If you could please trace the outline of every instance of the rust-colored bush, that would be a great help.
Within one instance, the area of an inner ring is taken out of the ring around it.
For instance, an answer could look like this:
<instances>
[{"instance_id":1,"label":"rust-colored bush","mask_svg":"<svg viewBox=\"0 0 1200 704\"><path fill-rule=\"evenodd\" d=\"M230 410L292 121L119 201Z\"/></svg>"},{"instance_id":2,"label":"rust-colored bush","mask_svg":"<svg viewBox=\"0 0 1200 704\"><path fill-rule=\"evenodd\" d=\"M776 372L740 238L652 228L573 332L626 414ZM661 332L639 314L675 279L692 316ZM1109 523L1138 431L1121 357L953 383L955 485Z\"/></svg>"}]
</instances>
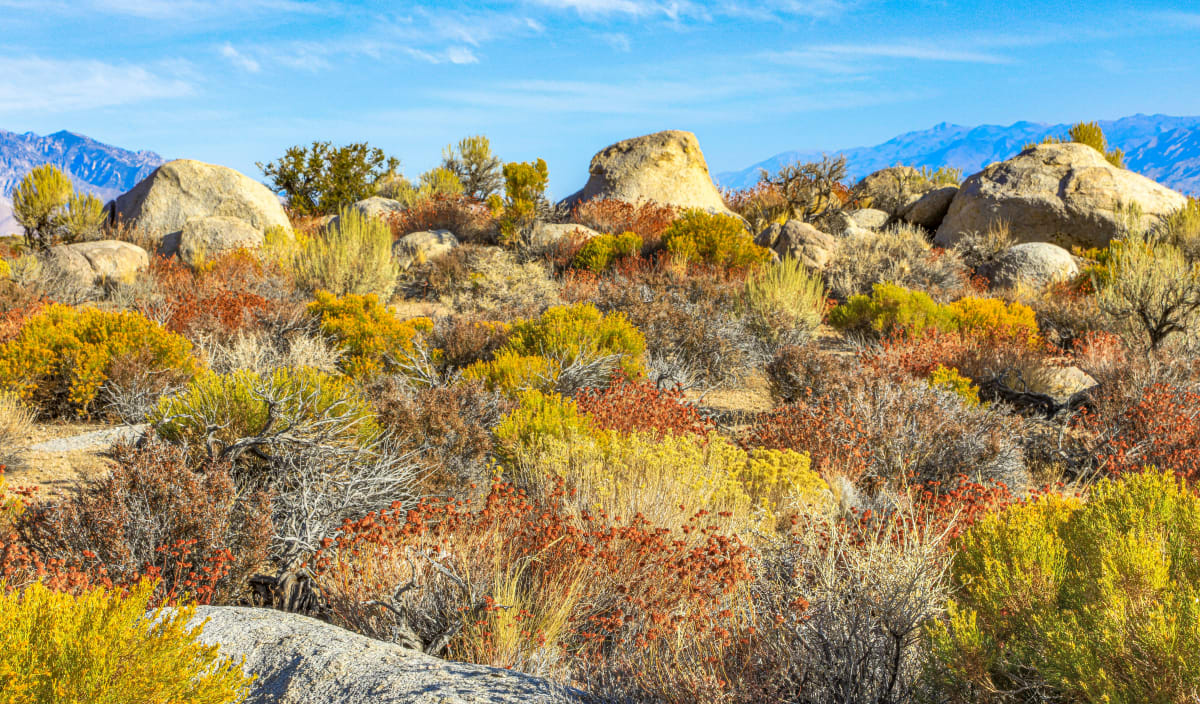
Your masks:
<instances>
[{"instance_id":1,"label":"rust-colored bush","mask_svg":"<svg viewBox=\"0 0 1200 704\"><path fill-rule=\"evenodd\" d=\"M659 247L663 233L679 216L679 209L669 206L665 206L649 201L638 204L612 199L595 199L577 205L572 212L571 220L602 233L615 234L626 232L633 232L641 236L647 251L653 250Z\"/></svg>"},{"instance_id":2,"label":"rust-colored bush","mask_svg":"<svg viewBox=\"0 0 1200 704\"><path fill-rule=\"evenodd\" d=\"M580 411L591 415L595 428L628 434L636 432L663 435L693 434L704 437L716 428L713 423L700 415L696 407L685 401L682 391L677 388L661 389L648 380L630 380L617 375L608 387L602 390L586 389L575 398Z\"/></svg>"},{"instance_id":3,"label":"rust-colored bush","mask_svg":"<svg viewBox=\"0 0 1200 704\"><path fill-rule=\"evenodd\" d=\"M1095 411L1085 412L1077 425L1093 439L1096 465L1101 471L1116 475L1139 471L1147 466L1173 472L1191 482L1200 481L1200 393L1195 388L1166 382L1150 384L1131 399L1120 398L1121 390L1115 389L1101 395Z\"/></svg>"},{"instance_id":4,"label":"rust-colored bush","mask_svg":"<svg viewBox=\"0 0 1200 704\"><path fill-rule=\"evenodd\" d=\"M414 232L443 229L451 231L461 242L483 244L494 243L498 235L498 223L486 204L462 194L436 194L429 198L420 200L411 207L390 216L389 224L396 239Z\"/></svg>"}]
</instances>

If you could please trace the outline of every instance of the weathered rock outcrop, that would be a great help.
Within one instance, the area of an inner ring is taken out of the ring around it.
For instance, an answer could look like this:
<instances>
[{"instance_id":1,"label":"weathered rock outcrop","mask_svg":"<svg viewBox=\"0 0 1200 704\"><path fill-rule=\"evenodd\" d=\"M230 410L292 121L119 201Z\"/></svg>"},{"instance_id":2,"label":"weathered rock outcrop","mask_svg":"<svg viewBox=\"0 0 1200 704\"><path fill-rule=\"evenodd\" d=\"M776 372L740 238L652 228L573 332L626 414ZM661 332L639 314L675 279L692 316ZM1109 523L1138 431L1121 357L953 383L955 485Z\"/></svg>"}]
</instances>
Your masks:
<instances>
[{"instance_id":1,"label":"weathered rock outcrop","mask_svg":"<svg viewBox=\"0 0 1200 704\"><path fill-rule=\"evenodd\" d=\"M909 205L900 213L899 218L908 223L920 226L931 232L936 232L948 212L952 202L959 189L955 185L931 190Z\"/></svg>"},{"instance_id":2,"label":"weathered rock outcrop","mask_svg":"<svg viewBox=\"0 0 1200 704\"><path fill-rule=\"evenodd\" d=\"M217 645L224 656L243 661L244 670L257 676L246 704L485 704L544 704L582 701L578 693L530 676L495 668L445 661L391 644L369 638L304 616L265 609L198 606L192 626L205 621L201 641Z\"/></svg>"},{"instance_id":3,"label":"weathered rock outcrop","mask_svg":"<svg viewBox=\"0 0 1200 704\"><path fill-rule=\"evenodd\" d=\"M244 221L261 233L271 227L290 228L290 223L277 196L262 184L232 169L191 160L175 160L165 164L110 204L110 216L131 223L162 239L160 253L171 254L177 251L179 236L189 219L217 216L231 217Z\"/></svg>"},{"instance_id":4,"label":"weathered rock outcrop","mask_svg":"<svg viewBox=\"0 0 1200 704\"><path fill-rule=\"evenodd\" d=\"M190 218L184 225L180 237L178 254L183 261L192 266L197 266L205 260L236 249L256 249L263 245L264 233L247 222L238 218L225 216Z\"/></svg>"},{"instance_id":5,"label":"weathered rock outcrop","mask_svg":"<svg viewBox=\"0 0 1200 704\"><path fill-rule=\"evenodd\" d=\"M365 216L369 218L385 218L394 213L402 211L405 209L404 205L398 201L380 196L374 196L356 202L353 207L357 209Z\"/></svg>"},{"instance_id":6,"label":"weathered rock outcrop","mask_svg":"<svg viewBox=\"0 0 1200 704\"><path fill-rule=\"evenodd\" d=\"M1102 247L1121 233L1122 217L1117 211L1121 204L1135 204L1142 210L1145 226L1187 203L1184 196L1134 172L1112 166L1097 150L1082 144L1036 144L1009 160L993 164L966 180L954 198L935 238L937 243L946 246L954 244L965 232L984 231L993 221L1006 221L1014 238L1021 242L1051 242L1064 246Z\"/></svg>"},{"instance_id":7,"label":"weathered rock outcrop","mask_svg":"<svg viewBox=\"0 0 1200 704\"><path fill-rule=\"evenodd\" d=\"M729 213L718 190L713 183L695 134L686 131L670 130L621 141L606 148L593 157L589 169L590 177L583 189L564 200L569 205L598 198L609 198L635 203L650 201L680 208L698 208L714 212Z\"/></svg>"},{"instance_id":8,"label":"weathered rock outcrop","mask_svg":"<svg viewBox=\"0 0 1200 704\"><path fill-rule=\"evenodd\" d=\"M1051 283L1070 279L1078 274L1079 268L1071 254L1057 245L1041 242L1020 243L1001 252L991 261L980 267L978 273L985 277L996 287L1007 287L1022 285L1034 288L1039 288Z\"/></svg>"},{"instance_id":9,"label":"weathered rock outcrop","mask_svg":"<svg viewBox=\"0 0 1200 704\"><path fill-rule=\"evenodd\" d=\"M811 225L798 220L790 220L782 225L775 223L763 230L755 239L757 245L773 250L779 257L790 257L796 259L811 268L822 269L826 267L838 249L839 243L836 238L815 228Z\"/></svg>"},{"instance_id":10,"label":"weathered rock outcrop","mask_svg":"<svg viewBox=\"0 0 1200 704\"><path fill-rule=\"evenodd\" d=\"M406 235L395 242L392 249L393 255L403 267L407 267L418 261L423 262L431 258L446 254L459 245L459 241L449 230L417 231Z\"/></svg>"},{"instance_id":11,"label":"weathered rock outcrop","mask_svg":"<svg viewBox=\"0 0 1200 704\"><path fill-rule=\"evenodd\" d=\"M149 263L148 253L142 248L128 242L113 240L102 240L50 247L46 261L56 275L68 277L78 286L85 288L104 281L131 282L138 272L147 270Z\"/></svg>"},{"instance_id":12,"label":"weathered rock outcrop","mask_svg":"<svg viewBox=\"0 0 1200 704\"><path fill-rule=\"evenodd\" d=\"M577 237L583 240L587 240L602 234L583 225L576 224L538 223L533 229L529 238L529 244L536 250L546 250L551 248L568 237Z\"/></svg>"},{"instance_id":13,"label":"weathered rock outcrop","mask_svg":"<svg viewBox=\"0 0 1200 704\"><path fill-rule=\"evenodd\" d=\"M865 229L872 230L880 230L886 225L890 218L890 215L884 211L872 208L864 208L849 212L849 216L855 226Z\"/></svg>"}]
</instances>

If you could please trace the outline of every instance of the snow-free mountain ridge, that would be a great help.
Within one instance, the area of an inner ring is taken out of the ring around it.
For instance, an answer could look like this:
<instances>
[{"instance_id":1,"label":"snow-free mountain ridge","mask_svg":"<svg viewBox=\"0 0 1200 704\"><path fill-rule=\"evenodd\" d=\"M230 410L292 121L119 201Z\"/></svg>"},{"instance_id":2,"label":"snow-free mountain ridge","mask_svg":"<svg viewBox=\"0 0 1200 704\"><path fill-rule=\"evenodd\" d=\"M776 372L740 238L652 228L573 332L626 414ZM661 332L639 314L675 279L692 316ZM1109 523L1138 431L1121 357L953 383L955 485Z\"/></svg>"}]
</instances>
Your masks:
<instances>
[{"instance_id":1,"label":"snow-free mountain ridge","mask_svg":"<svg viewBox=\"0 0 1200 704\"><path fill-rule=\"evenodd\" d=\"M988 125L973 127L942 123L926 130L907 133L875 146L844 149L785 151L740 171L719 173L714 178L724 188L745 188L758 182L761 168L774 173L781 167L792 163L819 160L823 154L846 156L849 180L854 181L877 170L899 164L936 168L946 166L962 169L964 175L975 173L992 163L1010 158L1031 142L1039 142L1047 136L1065 136L1070 124L1053 125L1021 121L1008 126ZM1127 167L1183 193L1200 194L1200 117L1180 117L1140 114L1116 120L1099 122L1111 145L1124 149Z\"/></svg>"}]
</instances>

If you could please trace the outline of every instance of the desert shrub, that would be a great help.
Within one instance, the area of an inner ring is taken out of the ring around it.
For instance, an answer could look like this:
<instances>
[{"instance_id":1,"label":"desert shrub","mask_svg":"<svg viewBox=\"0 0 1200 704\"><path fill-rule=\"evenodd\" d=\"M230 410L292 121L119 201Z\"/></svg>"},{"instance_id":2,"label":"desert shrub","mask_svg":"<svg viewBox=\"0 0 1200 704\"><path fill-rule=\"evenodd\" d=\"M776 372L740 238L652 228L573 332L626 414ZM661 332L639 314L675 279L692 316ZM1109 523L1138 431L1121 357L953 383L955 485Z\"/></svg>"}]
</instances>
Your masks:
<instances>
[{"instance_id":1,"label":"desert shrub","mask_svg":"<svg viewBox=\"0 0 1200 704\"><path fill-rule=\"evenodd\" d=\"M394 378L387 378L380 381L370 389L370 398L377 412L379 425L396 440L400 450L413 453L413 460L422 466L422 495L451 495L460 497L468 493L471 483L486 487L490 477L488 464L494 445L491 432L511 408L512 404L499 394L488 392L478 384L464 383L426 388L415 388Z\"/></svg>"},{"instance_id":2,"label":"desert shrub","mask_svg":"<svg viewBox=\"0 0 1200 704\"><path fill-rule=\"evenodd\" d=\"M628 434L636 432L659 436L671 434L690 434L704 437L717 429L711 421L701 416L696 407L684 399L683 391L677 387L661 388L648 380L630 380L618 377L603 389L585 389L576 398L579 409L590 417L595 428Z\"/></svg>"},{"instance_id":3,"label":"desert shrub","mask_svg":"<svg viewBox=\"0 0 1200 704\"><path fill-rule=\"evenodd\" d=\"M1048 136L1043 140L1042 144L1054 144L1068 142L1083 144L1091 147L1103 155L1114 167L1125 168L1124 159L1124 152L1118 148L1109 149L1106 138L1100 126L1095 122L1081 122L1073 125L1069 130L1066 138ZM1027 144L1026 148L1032 145Z\"/></svg>"},{"instance_id":4,"label":"desert shrub","mask_svg":"<svg viewBox=\"0 0 1200 704\"><path fill-rule=\"evenodd\" d=\"M938 304L927 294L921 291L909 290L895 284L874 284L872 296L858 295L852 296L847 302L831 310L829 314L829 322L835 329L879 336L903 335L920 338L929 330L946 332L957 329L957 321L952 311Z\"/></svg>"},{"instance_id":5,"label":"desert shrub","mask_svg":"<svg viewBox=\"0 0 1200 704\"><path fill-rule=\"evenodd\" d=\"M392 255L392 235L387 225L380 220L366 217L356 208L344 208L340 212L335 225L326 228L324 232L304 242L295 253L292 263L296 285L301 291L311 294L318 290L327 290L338 296L349 294L375 294L386 300L393 290L400 270Z\"/></svg>"},{"instance_id":6,"label":"desert shrub","mask_svg":"<svg viewBox=\"0 0 1200 704\"><path fill-rule=\"evenodd\" d=\"M527 494L497 482L483 503L427 502L413 512L387 511L347 525L337 540L314 560L315 573L329 599L334 623L451 659L513 668L565 682L634 675L608 666L614 654L626 654L628 660L652 648L664 658L729 620L725 610L736 604L741 588L750 577L747 547L736 539L690 524L684 540L639 518L611 522L597 515L579 516L561 488ZM402 589L405 584L420 585L419 589Z\"/></svg>"},{"instance_id":7,"label":"desert shrub","mask_svg":"<svg viewBox=\"0 0 1200 704\"><path fill-rule=\"evenodd\" d=\"M308 305L308 312L319 319L321 332L337 341L347 353L342 360L342 368L352 377L364 377L377 373L395 371L400 362L413 354L415 345L420 343L420 337L432 330L433 321L425 317L402 321L381 305L375 294L361 295L348 294L340 299L326 291L317 291L313 302Z\"/></svg>"},{"instance_id":8,"label":"desert shrub","mask_svg":"<svg viewBox=\"0 0 1200 704\"><path fill-rule=\"evenodd\" d=\"M1034 347L1039 343L1038 327L1034 310L1018 302L1007 303L1001 299L988 298L964 297L947 305L957 322L957 328L965 337L998 338L1014 339Z\"/></svg>"},{"instance_id":9,"label":"desert shrub","mask_svg":"<svg viewBox=\"0 0 1200 704\"><path fill-rule=\"evenodd\" d=\"M180 448L152 441L142 447L118 446L114 451L115 466L110 474L61 499L45 500L31 504L18 521L18 530L44 560L73 564L120 584L133 584L146 574L159 579L159 600L170 601L181 599L203 603L229 603L244 589L247 578L265 562L272 533L270 496L261 490L242 497L226 464L204 462L191 466Z\"/></svg>"},{"instance_id":10,"label":"desert shrub","mask_svg":"<svg viewBox=\"0 0 1200 704\"><path fill-rule=\"evenodd\" d=\"M191 354L192 346L188 341L139 314L131 312L110 312L87 308L75 308L54 304L27 319L18 335L0 347L0 378L24 400L34 403L42 412L52 414L70 412L86 414L91 411L93 401L116 361L122 357L136 355L145 362L144 373L167 373L185 380L198 371L198 364Z\"/></svg>"},{"instance_id":11,"label":"desert shrub","mask_svg":"<svg viewBox=\"0 0 1200 704\"><path fill-rule=\"evenodd\" d=\"M618 235L606 234L591 238L584 243L572 259L571 266L599 273L605 271L617 258L631 256L637 254L641 251L643 244L642 237L632 232L625 232Z\"/></svg>"},{"instance_id":12,"label":"desert shrub","mask_svg":"<svg viewBox=\"0 0 1200 704\"><path fill-rule=\"evenodd\" d=\"M594 199L576 205L571 214L571 221L576 222L599 232L614 235L626 232L634 232L641 237L647 248L657 248L661 241L663 234L678 216L678 209L670 206L664 206L652 201L644 201L636 204L613 199Z\"/></svg>"},{"instance_id":13,"label":"desert shrub","mask_svg":"<svg viewBox=\"0 0 1200 704\"><path fill-rule=\"evenodd\" d=\"M44 250L59 239L73 241L91 236L98 232L106 217L102 201L93 195L76 193L70 179L52 164L46 164L33 169L12 192L13 215L25 230L26 239L34 248Z\"/></svg>"},{"instance_id":14,"label":"desert shrub","mask_svg":"<svg viewBox=\"0 0 1200 704\"><path fill-rule=\"evenodd\" d=\"M328 142L314 142L311 147L293 146L280 158L267 164L257 163L274 191L287 193L289 209L301 215L334 213L373 194L378 183L399 168L399 159L386 156L382 150L370 147L367 143L355 143L335 148Z\"/></svg>"},{"instance_id":15,"label":"desert shrub","mask_svg":"<svg viewBox=\"0 0 1200 704\"><path fill-rule=\"evenodd\" d=\"M562 361L605 355L616 355L622 358L622 369L631 375L636 374L640 358L645 349L645 342L638 330L620 313L603 314L593 306L585 304L576 304L568 306L556 306L548 309L538 318L513 323L508 341L503 349L526 354L540 354Z\"/></svg>"},{"instance_id":16,"label":"desert shrub","mask_svg":"<svg viewBox=\"0 0 1200 704\"><path fill-rule=\"evenodd\" d=\"M774 223L783 224L788 218L790 207L779 188L766 181L760 181L752 187L745 189L723 191L722 196L727 207L746 221L751 232L758 233Z\"/></svg>"},{"instance_id":17,"label":"desert shrub","mask_svg":"<svg viewBox=\"0 0 1200 704\"><path fill-rule=\"evenodd\" d=\"M842 359L819 349L813 345L801 346L792 345L780 348L765 368L772 398L780 404L790 404L826 395L830 392L828 387L839 383L838 377L841 373Z\"/></svg>"},{"instance_id":18,"label":"desert shrub","mask_svg":"<svg viewBox=\"0 0 1200 704\"><path fill-rule=\"evenodd\" d=\"M966 406L973 408L980 405L979 388L973 384L970 378L962 376L957 369L940 364L929 374L929 384L932 388L944 390L954 394L960 398Z\"/></svg>"},{"instance_id":19,"label":"desert shrub","mask_svg":"<svg viewBox=\"0 0 1200 704\"><path fill-rule=\"evenodd\" d=\"M407 271L404 283L407 295L438 301L462 313L511 311L542 307L559 303L558 289L545 265L534 261L522 263L510 252L499 248L462 245L443 256Z\"/></svg>"},{"instance_id":20,"label":"desert shrub","mask_svg":"<svg viewBox=\"0 0 1200 704\"><path fill-rule=\"evenodd\" d=\"M40 584L0 594L0 700L6 703L71 701L110 704L135 701L150 704L231 704L245 700L252 680L243 673L240 664L221 659L218 646L198 643L201 628L187 626L194 614L194 607L146 612L155 585L148 580L127 593L116 590L95 589L78 596L54 592Z\"/></svg>"},{"instance_id":21,"label":"desert shrub","mask_svg":"<svg viewBox=\"0 0 1200 704\"><path fill-rule=\"evenodd\" d=\"M590 418L581 412L573 400L554 393L544 393L534 388L519 393L516 408L502 419L495 429L494 436L499 449L498 455L509 465L515 465L519 454L532 448L537 449L554 440L576 441L593 434L594 428Z\"/></svg>"},{"instance_id":22,"label":"desert shrub","mask_svg":"<svg viewBox=\"0 0 1200 704\"><path fill-rule=\"evenodd\" d=\"M914 479L920 483L947 482L960 473L977 482L996 480L1019 492L1027 480L1016 419L986 407L968 407L958 396L934 389L923 380L891 379L866 372L847 380L837 392L783 407L757 420L746 441L751 446L808 451L822 477L843 475L871 490L880 485L901 483Z\"/></svg>"},{"instance_id":23,"label":"desert shrub","mask_svg":"<svg viewBox=\"0 0 1200 704\"><path fill-rule=\"evenodd\" d=\"M774 177L763 171L761 180L769 184L782 198L785 204L782 215L785 220L795 219L814 224L824 230L829 230L827 223L833 215L839 213L849 200L849 191L843 183L846 176L846 158L842 155L832 158L825 155L820 162L796 163L782 167Z\"/></svg>"},{"instance_id":24,"label":"desert shrub","mask_svg":"<svg viewBox=\"0 0 1200 704\"><path fill-rule=\"evenodd\" d=\"M17 451L25 442L25 437L32 428L33 420L33 413L20 399L15 393L0 390L0 466L17 467L19 455Z\"/></svg>"},{"instance_id":25,"label":"desert shrub","mask_svg":"<svg viewBox=\"0 0 1200 704\"><path fill-rule=\"evenodd\" d=\"M746 284L746 303L755 330L768 347L791 344L803 344L821 323L826 306L826 289L820 276L795 259L785 258L780 261L766 266L748 278Z\"/></svg>"},{"instance_id":26,"label":"desert shrub","mask_svg":"<svg viewBox=\"0 0 1200 704\"><path fill-rule=\"evenodd\" d=\"M1160 219L1153 229L1154 238L1178 248L1189 262L1194 264L1200 261L1200 198L1190 197L1185 206Z\"/></svg>"},{"instance_id":27,"label":"desert shrub","mask_svg":"<svg viewBox=\"0 0 1200 704\"><path fill-rule=\"evenodd\" d=\"M1169 244L1152 244L1135 235L1115 248L1110 247L1109 280L1096 282L1099 305L1102 311L1117 323L1132 345L1155 352L1172 334L1193 332L1200 317L1200 263L1190 265L1179 249Z\"/></svg>"},{"instance_id":28,"label":"desert shrub","mask_svg":"<svg viewBox=\"0 0 1200 704\"><path fill-rule=\"evenodd\" d=\"M571 279L570 299L591 302L602 310L622 313L641 331L647 342L646 366L652 380L669 386L680 385L686 388L709 388L737 384L749 371L770 358L745 311L743 282L726 269L693 267L686 271L671 270L668 266L647 263L614 272L612 276Z\"/></svg>"},{"instance_id":29,"label":"desert shrub","mask_svg":"<svg viewBox=\"0 0 1200 704\"><path fill-rule=\"evenodd\" d=\"M11 277L12 271L7 259L0 258L0 280L7 279Z\"/></svg>"},{"instance_id":30,"label":"desert shrub","mask_svg":"<svg viewBox=\"0 0 1200 704\"><path fill-rule=\"evenodd\" d=\"M485 135L476 135L463 138L455 145L447 146L443 151L442 167L455 174L463 186L467 195L478 200L485 200L503 187L504 177L502 172L503 162L492 153L490 143Z\"/></svg>"},{"instance_id":31,"label":"desert shrub","mask_svg":"<svg viewBox=\"0 0 1200 704\"><path fill-rule=\"evenodd\" d=\"M1008 222L1002 219L995 219L990 221L984 231L970 231L962 234L953 246L952 251L959 256L965 265L974 270L991 261L999 254L1015 244Z\"/></svg>"},{"instance_id":32,"label":"desert shrub","mask_svg":"<svg viewBox=\"0 0 1200 704\"><path fill-rule=\"evenodd\" d=\"M739 218L730 215L709 213L698 209L692 209L685 212L664 231L662 238L666 251L679 260L721 266L744 267L762 263L770 259L769 251L755 244Z\"/></svg>"},{"instance_id":33,"label":"desert shrub","mask_svg":"<svg viewBox=\"0 0 1200 704\"><path fill-rule=\"evenodd\" d=\"M1200 575L1193 552L1200 535L1200 499L1170 475L1152 471L1096 485L1085 503L1049 495L983 520L963 536L954 554L952 576L955 593L946 619L930 627L930 645L941 667L934 671L945 695L958 701L1024 701L1051 700L1087 702L1184 701L1200 694L1200 674L1192 654L1200 644L1200 615L1195 606Z\"/></svg>"},{"instance_id":34,"label":"desert shrub","mask_svg":"<svg viewBox=\"0 0 1200 704\"><path fill-rule=\"evenodd\" d=\"M390 215L387 219L395 240L414 232L437 230L450 230L461 243L487 244L495 241L498 227L494 216L485 204L462 195L435 194L413 204L409 208Z\"/></svg>"},{"instance_id":35,"label":"desert shrub","mask_svg":"<svg viewBox=\"0 0 1200 704\"><path fill-rule=\"evenodd\" d=\"M555 385L556 369L552 361L542 355L528 355L508 350L500 350L492 360L475 362L463 369L463 379L480 382L490 391L497 391L513 398L522 391L532 389L547 391L553 390Z\"/></svg>"},{"instance_id":36,"label":"desert shrub","mask_svg":"<svg viewBox=\"0 0 1200 704\"><path fill-rule=\"evenodd\" d=\"M1097 441L1089 448L1098 469L1107 474L1121 475L1140 471L1143 466L1152 465L1171 471L1190 481L1200 480L1200 391L1186 385L1160 381L1134 391L1127 400L1121 387L1114 384L1100 393L1094 410L1084 414L1079 420L1079 427Z\"/></svg>"},{"instance_id":37,"label":"desert shrub","mask_svg":"<svg viewBox=\"0 0 1200 704\"><path fill-rule=\"evenodd\" d=\"M548 183L548 167L542 158L534 162L512 162L504 165L502 170L505 182L505 197L493 196L489 202L498 214L499 228L502 241L506 244L517 245L525 242L537 221L545 215L549 207L544 194Z\"/></svg>"},{"instance_id":38,"label":"desert shrub","mask_svg":"<svg viewBox=\"0 0 1200 704\"><path fill-rule=\"evenodd\" d=\"M924 290L939 300L947 300L961 293L967 283L967 270L958 254L945 250L932 248L923 231L917 226L899 225L877 233L860 233L847 237L826 270L825 278L834 296L843 301L855 295L868 294L875 283L892 283L908 288Z\"/></svg>"},{"instance_id":39,"label":"desert shrub","mask_svg":"<svg viewBox=\"0 0 1200 704\"><path fill-rule=\"evenodd\" d=\"M478 362L490 361L507 340L511 327L509 323L485 319L480 320L465 316L452 316L438 319L429 335L430 343L433 347L441 351L441 360L447 366L453 368L463 368Z\"/></svg>"},{"instance_id":40,"label":"desert shrub","mask_svg":"<svg viewBox=\"0 0 1200 704\"><path fill-rule=\"evenodd\" d=\"M238 441L270 434L291 433L299 441L297 429L303 427L316 434L322 441L338 445L363 445L378 439L380 429L369 406L346 380L309 369L278 369L264 376L248 370L226 374L206 373L197 377L181 395L163 399L148 419L161 437L213 456L234 460L252 449L251 457L261 455L267 448L240 445ZM285 399L291 402L282 407L276 402ZM340 419L339 423L329 423L330 418Z\"/></svg>"}]
</instances>

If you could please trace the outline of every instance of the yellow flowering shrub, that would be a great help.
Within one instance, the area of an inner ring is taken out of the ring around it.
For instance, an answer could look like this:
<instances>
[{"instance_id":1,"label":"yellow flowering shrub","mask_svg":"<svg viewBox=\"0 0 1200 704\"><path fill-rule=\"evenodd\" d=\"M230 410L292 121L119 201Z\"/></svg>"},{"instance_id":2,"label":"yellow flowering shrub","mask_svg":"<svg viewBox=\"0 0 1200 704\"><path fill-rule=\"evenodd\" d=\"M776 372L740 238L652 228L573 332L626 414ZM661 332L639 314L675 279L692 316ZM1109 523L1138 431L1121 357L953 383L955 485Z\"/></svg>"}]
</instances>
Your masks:
<instances>
[{"instance_id":1,"label":"yellow flowering shrub","mask_svg":"<svg viewBox=\"0 0 1200 704\"><path fill-rule=\"evenodd\" d=\"M525 355L510 351L500 351L491 362L478 361L463 369L463 379L481 381L487 389L493 391L500 391L511 396L530 389L549 391L553 380L552 364L547 358L537 355Z\"/></svg>"},{"instance_id":2,"label":"yellow flowering shrub","mask_svg":"<svg viewBox=\"0 0 1200 704\"><path fill-rule=\"evenodd\" d=\"M322 290L315 293L315 299L308 307L308 312L319 319L322 332L336 340L348 354L342 361L343 370L352 377L361 378L378 373L395 371L396 363L412 353L421 336L432 331L434 322L428 318L417 318L401 321L383 306L375 294L360 295L348 294L341 298Z\"/></svg>"},{"instance_id":3,"label":"yellow flowering shrub","mask_svg":"<svg viewBox=\"0 0 1200 704\"><path fill-rule=\"evenodd\" d=\"M928 379L929 386L936 389L941 389L953 393L961 398L966 406L970 408L978 407L981 403L979 396L979 387L973 384L971 379L960 374L957 368L938 364L932 371Z\"/></svg>"},{"instance_id":4,"label":"yellow flowering shrub","mask_svg":"<svg viewBox=\"0 0 1200 704\"><path fill-rule=\"evenodd\" d=\"M595 434L589 417L580 411L574 401L561 395L530 389L521 393L518 407L508 414L498 425L494 431L498 453L502 462L511 462L523 451L542 446L553 440L565 440L569 442Z\"/></svg>"},{"instance_id":5,"label":"yellow flowering shrub","mask_svg":"<svg viewBox=\"0 0 1200 704\"><path fill-rule=\"evenodd\" d=\"M1105 480L1094 487L1086 502L1049 494L984 519L959 539L952 565L952 581L957 591L946 618L930 625L928 632L936 666L930 671L946 692L954 693L958 702L1023 701L1023 693L1038 692L1039 700L1090 703L1185 702L1200 694L1200 570L1200 498L1171 474L1151 470L1115 481Z\"/></svg>"},{"instance_id":6,"label":"yellow flowering shrub","mask_svg":"<svg viewBox=\"0 0 1200 704\"><path fill-rule=\"evenodd\" d=\"M662 241L667 251L682 261L703 263L712 265L741 267L761 264L770 260L770 251L755 244L743 221L735 216L692 209L685 212L664 231Z\"/></svg>"},{"instance_id":7,"label":"yellow flowering shrub","mask_svg":"<svg viewBox=\"0 0 1200 704\"><path fill-rule=\"evenodd\" d=\"M999 299L966 297L947 305L958 321L958 328L965 337L983 337L997 335L1007 338L1018 339L1032 346L1038 342L1038 328L1034 311L1029 307L1017 302L1007 303Z\"/></svg>"},{"instance_id":8,"label":"yellow flowering shrub","mask_svg":"<svg viewBox=\"0 0 1200 704\"><path fill-rule=\"evenodd\" d=\"M367 444L380 436L381 429L371 408L345 377L334 376L309 368L279 368L266 377L246 369L226 374L206 373L199 376L179 395L162 399L147 419L164 439L203 449L207 436L206 427L218 427L213 437L222 444L254 436L266 429L269 411L264 393L283 400L276 411L278 417L272 430L276 431L324 418L347 416L347 421L327 430L326 443Z\"/></svg>"},{"instance_id":9,"label":"yellow flowering shrub","mask_svg":"<svg viewBox=\"0 0 1200 704\"><path fill-rule=\"evenodd\" d=\"M44 411L68 410L76 413L87 414L114 361L125 356L136 356L147 373L172 371L188 379L200 369L193 355L191 343L138 313L130 311L114 312L52 304L28 319L15 338L0 346L0 384L15 392L25 401L34 403Z\"/></svg>"},{"instance_id":10,"label":"yellow flowering shrub","mask_svg":"<svg viewBox=\"0 0 1200 704\"><path fill-rule=\"evenodd\" d=\"M195 607L146 611L156 583L145 581L128 593L98 589L77 596L52 591L37 582L20 591L0 589L0 704L58 703L119 704L230 704L246 700L252 679L244 674L239 664L221 659L217 646L198 643L200 628L187 626Z\"/></svg>"},{"instance_id":11,"label":"yellow flowering shrub","mask_svg":"<svg viewBox=\"0 0 1200 704\"><path fill-rule=\"evenodd\" d=\"M581 359L590 359L608 355L620 356L619 367L630 376L637 376L642 372L641 361L646 348L644 336L621 312L603 314L592 304L580 303L574 305L550 307L538 318L513 323L509 339L502 350L527 355L541 355L563 365Z\"/></svg>"},{"instance_id":12,"label":"yellow flowering shrub","mask_svg":"<svg viewBox=\"0 0 1200 704\"><path fill-rule=\"evenodd\" d=\"M6 259L0 258L0 279L6 279L11 277L11 267Z\"/></svg>"},{"instance_id":13,"label":"yellow flowering shrub","mask_svg":"<svg viewBox=\"0 0 1200 704\"><path fill-rule=\"evenodd\" d=\"M604 234L593 237L585 242L571 261L571 266L581 269L586 269L597 273L605 271L617 259L638 253L642 249L643 241L641 236L632 232L626 232L619 234Z\"/></svg>"}]
</instances>

